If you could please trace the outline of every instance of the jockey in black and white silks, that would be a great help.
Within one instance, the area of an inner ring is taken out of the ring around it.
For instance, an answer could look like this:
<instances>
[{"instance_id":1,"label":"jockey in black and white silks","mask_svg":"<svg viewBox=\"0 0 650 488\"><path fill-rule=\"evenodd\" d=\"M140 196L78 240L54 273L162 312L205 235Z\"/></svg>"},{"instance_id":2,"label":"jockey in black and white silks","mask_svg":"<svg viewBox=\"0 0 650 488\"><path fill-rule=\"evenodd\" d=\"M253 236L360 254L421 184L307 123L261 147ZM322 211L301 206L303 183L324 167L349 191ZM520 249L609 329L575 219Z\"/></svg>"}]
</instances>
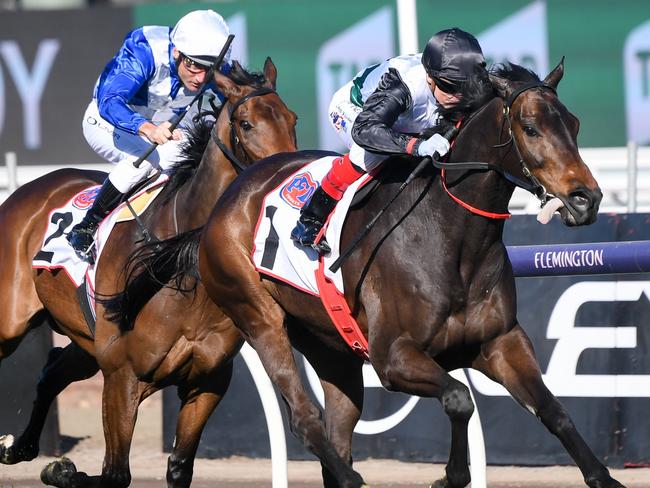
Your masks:
<instances>
[{"instance_id":1,"label":"jockey in black and white silks","mask_svg":"<svg viewBox=\"0 0 650 488\"><path fill-rule=\"evenodd\" d=\"M329 244L320 236L323 226L347 187L364 173L372 171L391 154L411 154L419 156L445 155L449 149L449 142L438 133L426 140L411 136L435 125L441 107L450 108L459 103L470 80L478 76L487 78L486 64L479 44L474 36L456 27L438 32L428 42L423 53L392 58L380 64L368 67L335 93L329 108L330 122L351 152L334 160L332 168L310 200L302 209L300 218L291 234L292 239L301 245L312 247L322 253L329 253Z\"/></svg>"}]
</instances>

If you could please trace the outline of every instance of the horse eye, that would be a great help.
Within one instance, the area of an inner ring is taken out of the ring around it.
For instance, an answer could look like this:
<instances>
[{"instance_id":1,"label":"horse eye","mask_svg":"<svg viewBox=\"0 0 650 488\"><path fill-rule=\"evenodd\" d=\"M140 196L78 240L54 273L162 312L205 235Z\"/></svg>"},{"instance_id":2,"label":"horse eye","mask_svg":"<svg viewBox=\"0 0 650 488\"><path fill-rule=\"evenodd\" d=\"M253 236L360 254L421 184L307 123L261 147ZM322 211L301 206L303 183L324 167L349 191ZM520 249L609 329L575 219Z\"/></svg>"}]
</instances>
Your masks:
<instances>
[{"instance_id":1,"label":"horse eye","mask_svg":"<svg viewBox=\"0 0 650 488\"><path fill-rule=\"evenodd\" d=\"M538 134L538 133L533 127L529 126L524 126L523 129L526 134L527 135L531 137L537 136Z\"/></svg>"},{"instance_id":2,"label":"horse eye","mask_svg":"<svg viewBox=\"0 0 650 488\"><path fill-rule=\"evenodd\" d=\"M253 127L248 121L244 120L243 120L241 121L240 122L240 127L246 131L248 131L252 129Z\"/></svg>"}]
</instances>

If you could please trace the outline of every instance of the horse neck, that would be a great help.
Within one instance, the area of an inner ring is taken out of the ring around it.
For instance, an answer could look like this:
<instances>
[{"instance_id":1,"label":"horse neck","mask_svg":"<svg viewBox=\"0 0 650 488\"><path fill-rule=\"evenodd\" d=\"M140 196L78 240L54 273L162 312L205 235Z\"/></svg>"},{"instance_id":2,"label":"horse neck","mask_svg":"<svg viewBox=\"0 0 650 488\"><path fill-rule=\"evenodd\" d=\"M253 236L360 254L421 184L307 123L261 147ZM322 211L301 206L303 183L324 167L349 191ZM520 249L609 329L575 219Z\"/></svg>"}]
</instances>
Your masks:
<instances>
[{"instance_id":1,"label":"horse neck","mask_svg":"<svg viewBox=\"0 0 650 488\"><path fill-rule=\"evenodd\" d=\"M215 124L215 128L198 167L191 179L179 192L177 205L179 209L178 213L184 217L184 229L191 229L205 224L212 209L220 196L237 175L235 168L215 142L214 138L215 134L231 152L235 152L230 139L230 126L227 106L223 107Z\"/></svg>"},{"instance_id":2,"label":"horse neck","mask_svg":"<svg viewBox=\"0 0 650 488\"><path fill-rule=\"evenodd\" d=\"M500 99L494 99L468 125L464 134L462 129L450 158L450 162L459 161L472 161L489 163L513 173L519 162L511 143L502 148L494 147L507 141L510 137L507 123L504 124L503 103ZM445 179L451 193L473 207L496 214L508 213L508 206L515 187L496 171L459 171L447 171ZM445 196L455 209L451 210L462 222L471 218L473 227L477 227L479 232L498 228L501 233L503 226L494 226L491 218L476 218L466 209L446 195ZM496 238L501 238L500 234Z\"/></svg>"},{"instance_id":3,"label":"horse neck","mask_svg":"<svg viewBox=\"0 0 650 488\"><path fill-rule=\"evenodd\" d=\"M458 263L470 276L480 265L480 256L484 256L494 245L501 246L504 220L476 215L452 199L443 186L442 177L439 173L428 178L419 178L413 181L407 201L414 202L419 195L426 194L422 201L415 206L413 218L404 220L404 224L412 227L402 229L407 235L431 236L422 241L425 245L414 253L422 253L417 259L421 262L430 262L433 267L437 266L431 256L456 256L450 261ZM492 147L507 140L507 128L502 129L502 103L494 102L473 120L459 135L449 159L449 163L466 161L485 162L500 166L512 164L513 152ZM507 213L508 204L515 187L495 171L484 171L448 170L445 175L448 190L451 194L475 208L492 213ZM433 186L427 190L427 181Z\"/></svg>"}]
</instances>

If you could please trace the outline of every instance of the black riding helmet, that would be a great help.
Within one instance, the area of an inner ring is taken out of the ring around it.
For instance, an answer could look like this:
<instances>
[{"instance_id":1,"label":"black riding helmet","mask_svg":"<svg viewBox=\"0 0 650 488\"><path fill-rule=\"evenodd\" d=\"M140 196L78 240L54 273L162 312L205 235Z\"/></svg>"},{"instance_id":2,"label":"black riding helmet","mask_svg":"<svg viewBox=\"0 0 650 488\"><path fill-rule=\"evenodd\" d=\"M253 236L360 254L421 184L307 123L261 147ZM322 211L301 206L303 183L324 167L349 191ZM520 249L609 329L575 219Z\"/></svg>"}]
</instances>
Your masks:
<instances>
[{"instance_id":1,"label":"black riding helmet","mask_svg":"<svg viewBox=\"0 0 650 488\"><path fill-rule=\"evenodd\" d=\"M485 68L486 64L480 45L474 36L458 28L453 28L440 31L432 36L426 46L422 55L422 63L428 75L435 80L441 90L451 93L455 91L461 91L462 86L478 68Z\"/></svg>"}]
</instances>

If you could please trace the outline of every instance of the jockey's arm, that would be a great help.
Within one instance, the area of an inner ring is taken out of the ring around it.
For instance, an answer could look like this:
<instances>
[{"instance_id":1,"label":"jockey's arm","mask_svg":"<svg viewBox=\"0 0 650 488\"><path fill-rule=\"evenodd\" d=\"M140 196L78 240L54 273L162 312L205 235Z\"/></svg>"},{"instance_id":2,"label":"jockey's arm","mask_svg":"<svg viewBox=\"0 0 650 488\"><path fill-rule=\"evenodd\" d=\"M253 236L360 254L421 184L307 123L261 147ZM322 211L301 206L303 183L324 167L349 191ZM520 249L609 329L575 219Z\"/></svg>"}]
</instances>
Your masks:
<instances>
[{"instance_id":1,"label":"jockey's arm","mask_svg":"<svg viewBox=\"0 0 650 488\"><path fill-rule=\"evenodd\" d=\"M400 115L412 106L412 98L410 92L395 69L391 68L382 77L376 90L368 97L354 123L351 134L354 141L363 148L373 153L388 154L396 154L413 153L413 147L420 141L406 134L398 132L391 128Z\"/></svg>"},{"instance_id":2,"label":"jockey's arm","mask_svg":"<svg viewBox=\"0 0 650 488\"><path fill-rule=\"evenodd\" d=\"M150 46L144 38L128 37L117 56L113 59L100 78L97 90L97 104L101 116L116 127L130 133L138 134L141 126L148 120L144 117L130 108L129 104L146 84L153 74L155 67Z\"/></svg>"}]
</instances>

